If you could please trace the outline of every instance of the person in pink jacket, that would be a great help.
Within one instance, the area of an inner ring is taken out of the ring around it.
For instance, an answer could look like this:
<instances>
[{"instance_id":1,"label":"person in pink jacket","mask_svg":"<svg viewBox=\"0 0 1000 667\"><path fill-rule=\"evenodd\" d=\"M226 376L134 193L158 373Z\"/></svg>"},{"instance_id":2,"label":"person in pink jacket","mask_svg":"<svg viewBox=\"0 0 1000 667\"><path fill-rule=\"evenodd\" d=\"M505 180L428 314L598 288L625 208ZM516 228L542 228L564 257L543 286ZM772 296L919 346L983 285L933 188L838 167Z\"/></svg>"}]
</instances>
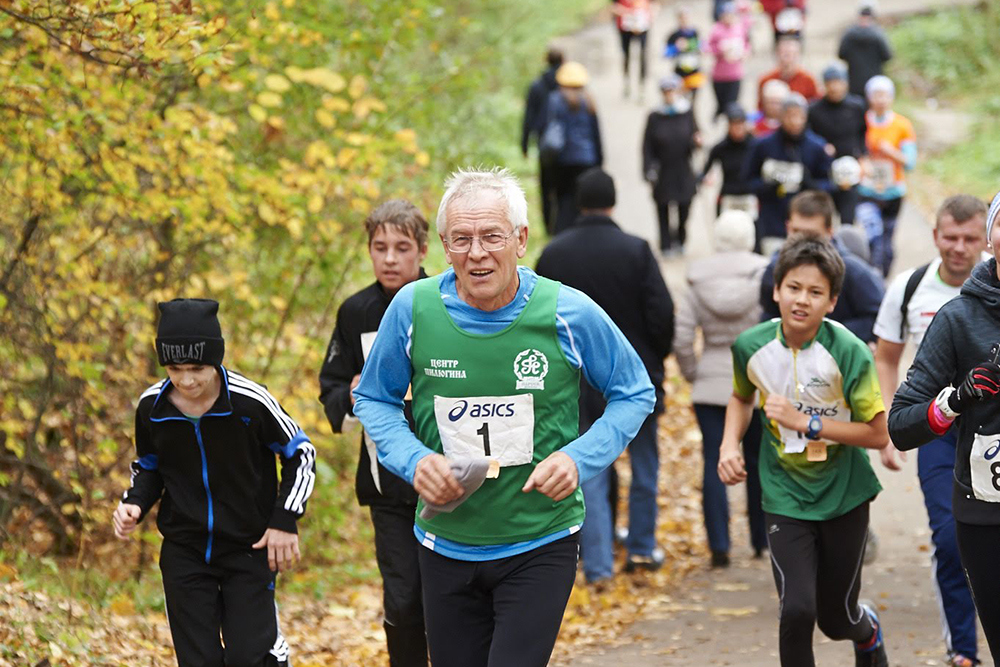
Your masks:
<instances>
[{"instance_id":1,"label":"person in pink jacket","mask_svg":"<svg viewBox=\"0 0 1000 667\"><path fill-rule=\"evenodd\" d=\"M741 82L744 75L744 64L750 50L750 36L751 18L747 9L741 10L737 2L727 2L721 6L719 21L715 23L710 32L706 50L717 59L712 74L714 91L717 99L716 117L723 114L730 104L738 100Z\"/></svg>"}]
</instances>

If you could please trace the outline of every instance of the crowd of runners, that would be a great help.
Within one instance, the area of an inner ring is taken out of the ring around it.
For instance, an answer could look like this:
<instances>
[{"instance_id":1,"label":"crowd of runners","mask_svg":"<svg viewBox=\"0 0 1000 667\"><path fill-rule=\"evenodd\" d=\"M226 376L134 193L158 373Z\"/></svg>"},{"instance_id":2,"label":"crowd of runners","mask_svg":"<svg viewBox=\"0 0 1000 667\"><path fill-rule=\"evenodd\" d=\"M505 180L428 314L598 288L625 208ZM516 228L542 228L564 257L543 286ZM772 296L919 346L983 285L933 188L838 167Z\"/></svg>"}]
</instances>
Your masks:
<instances>
[{"instance_id":1,"label":"crowd of runners","mask_svg":"<svg viewBox=\"0 0 1000 667\"><path fill-rule=\"evenodd\" d=\"M713 568L730 565L728 485L746 482L751 545L756 558L770 558L779 599L779 655L783 667L813 665L813 629L853 645L856 666L887 666L883 620L860 593L873 501L882 489L865 449L877 450L885 470L899 470L903 451L918 448L918 469L934 543L934 563L948 665L978 665L977 612L992 653L1000 653L1000 601L991 563L1000 531L1000 412L993 400L1000 391L1000 225L1000 194L990 207L972 195L957 194L940 203L931 240L940 255L922 267L893 267L893 232L917 149L911 123L892 110L894 86L879 70L890 54L867 3L840 48L818 83L799 64L805 3L783 2L772 13L777 67L757 82L759 109L736 105L752 17L741 3L715 2L716 24L704 45L683 8L663 51L675 70L659 83L664 100L649 116L639 160L660 216L660 252L615 224L616 183L604 169L599 126L584 67L551 49L548 68L529 90L521 149L538 144L542 217L551 236L534 269L521 265L535 232L522 185L504 168L459 170L450 176L433 222L410 201L380 203L364 222L375 281L343 302L319 375L320 399L335 433L362 423L355 492L370 510L384 594L384 625L391 666L547 665L581 561L585 583L599 588L614 576L616 542L625 550L625 572L658 569L666 556L657 546L658 417L664 410L664 360L675 353L703 436L705 529ZM316 449L266 388L223 366L225 348L217 301L182 298L160 304L155 353L168 376L142 392L136 412L132 481L113 517L116 534L125 540L157 502L164 592L178 663L183 666L289 665L275 602L275 577L300 558L296 527L314 487ZM663 279L660 261L683 252L690 200L719 164L723 174L710 255L687 263L687 292L675 303ZM691 108L703 82L701 57L716 58L711 77L727 137L706 151ZM614 8L628 75L632 42L639 44L641 78L653 6L622 0ZM613 463L627 450L631 468L626 519L618 521L618 482ZM428 277L421 264L438 240L450 269ZM899 382L904 345L918 345L915 361Z\"/></svg>"}]
</instances>

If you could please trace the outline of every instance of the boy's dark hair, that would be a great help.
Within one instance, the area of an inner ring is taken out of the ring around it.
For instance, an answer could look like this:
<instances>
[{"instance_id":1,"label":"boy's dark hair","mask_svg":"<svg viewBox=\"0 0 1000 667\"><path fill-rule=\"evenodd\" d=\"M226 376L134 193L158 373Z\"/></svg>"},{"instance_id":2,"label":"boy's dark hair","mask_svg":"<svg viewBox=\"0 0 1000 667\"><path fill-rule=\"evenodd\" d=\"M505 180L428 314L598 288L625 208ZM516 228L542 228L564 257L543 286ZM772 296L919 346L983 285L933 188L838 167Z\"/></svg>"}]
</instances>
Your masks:
<instances>
[{"instance_id":1,"label":"boy's dark hair","mask_svg":"<svg viewBox=\"0 0 1000 667\"><path fill-rule=\"evenodd\" d=\"M787 240L780 251L774 271L774 283L778 288L790 270L805 265L813 265L826 277L830 285L830 298L837 297L842 289L845 271L845 264L839 253L829 241L817 235L795 235Z\"/></svg>"},{"instance_id":2,"label":"boy's dark hair","mask_svg":"<svg viewBox=\"0 0 1000 667\"><path fill-rule=\"evenodd\" d=\"M429 226L427 221L419 209L409 201L400 199L394 199L382 203L371 212L364 222L365 228L368 235L368 244L371 244L378 229L386 225L392 226L414 239L420 248L426 248Z\"/></svg>"},{"instance_id":3,"label":"boy's dark hair","mask_svg":"<svg viewBox=\"0 0 1000 667\"><path fill-rule=\"evenodd\" d=\"M547 62L550 67L557 68L563 64L564 60L564 55L561 49L554 47L550 47L547 52L546 57Z\"/></svg>"},{"instance_id":4,"label":"boy's dark hair","mask_svg":"<svg viewBox=\"0 0 1000 667\"><path fill-rule=\"evenodd\" d=\"M824 191L808 190L798 194L789 202L789 216L795 214L801 217L811 218L822 215L827 231L832 228L835 205L831 196Z\"/></svg>"},{"instance_id":5,"label":"boy's dark hair","mask_svg":"<svg viewBox=\"0 0 1000 667\"><path fill-rule=\"evenodd\" d=\"M945 215L950 216L956 223L963 223L979 216L985 219L988 211L985 202L975 196L966 194L958 194L947 198L938 209L936 217L936 225L940 225L940 221Z\"/></svg>"}]
</instances>

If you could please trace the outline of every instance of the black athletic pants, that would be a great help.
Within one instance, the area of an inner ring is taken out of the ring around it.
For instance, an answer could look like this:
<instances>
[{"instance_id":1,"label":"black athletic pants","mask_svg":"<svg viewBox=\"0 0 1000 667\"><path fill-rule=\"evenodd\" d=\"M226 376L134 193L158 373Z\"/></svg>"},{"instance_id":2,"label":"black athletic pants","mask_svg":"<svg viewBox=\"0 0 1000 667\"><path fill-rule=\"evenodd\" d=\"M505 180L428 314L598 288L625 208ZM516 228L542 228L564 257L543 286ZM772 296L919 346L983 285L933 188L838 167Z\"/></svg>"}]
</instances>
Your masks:
<instances>
[{"instance_id":1,"label":"black athletic pants","mask_svg":"<svg viewBox=\"0 0 1000 667\"><path fill-rule=\"evenodd\" d=\"M550 236L554 236L555 230L556 200L556 192L553 173L553 167L548 163L539 158L538 165L540 195L543 220L547 231Z\"/></svg>"},{"instance_id":2,"label":"black athletic pants","mask_svg":"<svg viewBox=\"0 0 1000 667\"><path fill-rule=\"evenodd\" d=\"M413 534L415 507L376 507L372 506L371 513L375 534L376 558L383 582L384 628L386 635L390 667L427 667L427 648L421 590L421 581L417 553L421 547Z\"/></svg>"},{"instance_id":3,"label":"black athletic pants","mask_svg":"<svg viewBox=\"0 0 1000 667\"><path fill-rule=\"evenodd\" d=\"M815 665L812 642L813 631L816 624L829 639L865 642L872 638L873 628L871 622L858 603L862 564L869 519L869 502L865 502L840 517L822 521L806 521L769 513L765 514L774 576L780 600L779 615L779 652L781 667L811 667Z\"/></svg>"},{"instance_id":4,"label":"black athletic pants","mask_svg":"<svg viewBox=\"0 0 1000 667\"><path fill-rule=\"evenodd\" d=\"M624 59L623 71L627 81L630 67L630 59L631 43L633 39L639 41L640 51L639 55L640 67L640 82L644 82L647 75L647 40L648 32L634 33L623 30L619 30Z\"/></svg>"},{"instance_id":5,"label":"black athletic pants","mask_svg":"<svg viewBox=\"0 0 1000 667\"><path fill-rule=\"evenodd\" d=\"M578 532L560 540L519 555L492 561L464 561L448 558L421 546L419 552L428 640L433 667L545 667L552 652L575 577L578 559Z\"/></svg>"},{"instance_id":6,"label":"black athletic pants","mask_svg":"<svg viewBox=\"0 0 1000 667\"><path fill-rule=\"evenodd\" d=\"M738 101L741 84L740 80L734 81L713 81L713 86L717 102L717 108L715 117L724 115L731 104Z\"/></svg>"},{"instance_id":7,"label":"black athletic pants","mask_svg":"<svg viewBox=\"0 0 1000 667\"><path fill-rule=\"evenodd\" d=\"M669 250L675 242L682 250L686 240L686 226L690 211L691 200L680 202L675 202L677 213L677 233L672 233L670 227L670 202L656 202L660 233L660 250Z\"/></svg>"},{"instance_id":8,"label":"black athletic pants","mask_svg":"<svg viewBox=\"0 0 1000 667\"><path fill-rule=\"evenodd\" d=\"M979 525L967 524L956 520L955 524L960 555L972 592L978 614L994 660L1000 657L1000 579L996 578L997 556L1000 551L1000 525Z\"/></svg>"},{"instance_id":9,"label":"black athletic pants","mask_svg":"<svg viewBox=\"0 0 1000 667\"><path fill-rule=\"evenodd\" d=\"M179 667L275 667L288 665L289 648L280 631L274 595L275 575L269 569L266 549L242 551L213 557L211 563L205 564L204 551L164 540L161 550L160 562L168 619ZM220 641L220 628L225 646Z\"/></svg>"}]
</instances>

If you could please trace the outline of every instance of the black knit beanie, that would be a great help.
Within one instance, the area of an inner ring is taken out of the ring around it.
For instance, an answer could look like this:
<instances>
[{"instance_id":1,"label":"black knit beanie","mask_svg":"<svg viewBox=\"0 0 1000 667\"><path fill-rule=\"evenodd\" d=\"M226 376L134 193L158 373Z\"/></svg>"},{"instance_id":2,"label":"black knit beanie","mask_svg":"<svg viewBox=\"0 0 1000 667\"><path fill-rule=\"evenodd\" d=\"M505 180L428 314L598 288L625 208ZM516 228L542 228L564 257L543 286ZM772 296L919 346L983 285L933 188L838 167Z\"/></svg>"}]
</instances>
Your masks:
<instances>
[{"instance_id":1,"label":"black knit beanie","mask_svg":"<svg viewBox=\"0 0 1000 667\"><path fill-rule=\"evenodd\" d=\"M189 364L221 366L224 355L224 343L218 318L219 305L217 301L205 299L175 299L168 302L159 302L160 319L157 331L156 346L159 364L163 366Z\"/></svg>"},{"instance_id":2,"label":"black knit beanie","mask_svg":"<svg viewBox=\"0 0 1000 667\"><path fill-rule=\"evenodd\" d=\"M614 182L611 176L599 167L592 167L579 176L576 182L577 191L576 196L576 201L578 208L586 210L595 210L606 209L614 207L616 202L616 194Z\"/></svg>"}]
</instances>

